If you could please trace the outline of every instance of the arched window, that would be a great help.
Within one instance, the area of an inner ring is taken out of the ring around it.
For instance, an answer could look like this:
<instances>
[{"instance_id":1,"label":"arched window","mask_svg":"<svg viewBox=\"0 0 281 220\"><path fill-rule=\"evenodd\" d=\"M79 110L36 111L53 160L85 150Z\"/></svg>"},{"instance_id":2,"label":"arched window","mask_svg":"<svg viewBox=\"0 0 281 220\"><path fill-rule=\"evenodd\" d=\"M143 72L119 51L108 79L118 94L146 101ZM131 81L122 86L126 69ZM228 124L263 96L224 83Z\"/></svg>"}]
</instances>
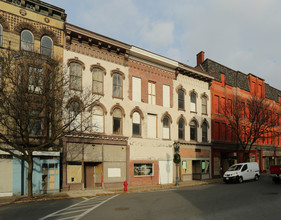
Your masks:
<instances>
[{"instance_id":1,"label":"arched window","mask_svg":"<svg viewBox=\"0 0 281 220\"><path fill-rule=\"evenodd\" d=\"M194 120L193 119L190 123L190 140L197 141L197 122Z\"/></svg>"},{"instance_id":2,"label":"arched window","mask_svg":"<svg viewBox=\"0 0 281 220\"><path fill-rule=\"evenodd\" d=\"M113 97L122 98L123 96L123 80L121 74L117 73L113 73Z\"/></svg>"},{"instance_id":3,"label":"arched window","mask_svg":"<svg viewBox=\"0 0 281 220\"><path fill-rule=\"evenodd\" d=\"M52 57L53 53L53 43L52 39L48 36L43 36L41 40L41 54L48 55L46 56Z\"/></svg>"},{"instance_id":4,"label":"arched window","mask_svg":"<svg viewBox=\"0 0 281 220\"><path fill-rule=\"evenodd\" d=\"M139 113L138 112L134 112L132 118L133 125L132 126L133 132L133 136L140 136L141 134L141 118Z\"/></svg>"},{"instance_id":5,"label":"arched window","mask_svg":"<svg viewBox=\"0 0 281 220\"><path fill-rule=\"evenodd\" d=\"M193 91L190 95L190 111L192 112L196 112L196 95Z\"/></svg>"},{"instance_id":6,"label":"arched window","mask_svg":"<svg viewBox=\"0 0 281 220\"><path fill-rule=\"evenodd\" d=\"M81 64L75 62L71 62L73 63L70 63L70 89L77 90L81 91L82 89L82 68Z\"/></svg>"},{"instance_id":7,"label":"arched window","mask_svg":"<svg viewBox=\"0 0 281 220\"><path fill-rule=\"evenodd\" d=\"M105 132L104 131L104 114L103 109L99 106L94 106L92 110L92 132L101 133Z\"/></svg>"},{"instance_id":8,"label":"arched window","mask_svg":"<svg viewBox=\"0 0 281 220\"><path fill-rule=\"evenodd\" d=\"M28 30L23 30L21 33L21 49L24 50L29 51L33 51L34 38L32 33Z\"/></svg>"},{"instance_id":9,"label":"arched window","mask_svg":"<svg viewBox=\"0 0 281 220\"><path fill-rule=\"evenodd\" d=\"M93 68L92 73L92 81L93 79L92 86L92 92L96 94L103 94L103 77L104 73L101 69L97 68Z\"/></svg>"},{"instance_id":10,"label":"arched window","mask_svg":"<svg viewBox=\"0 0 281 220\"><path fill-rule=\"evenodd\" d=\"M185 92L181 89L179 89L178 92L178 109L184 110L185 109L184 100L184 96Z\"/></svg>"},{"instance_id":11,"label":"arched window","mask_svg":"<svg viewBox=\"0 0 281 220\"><path fill-rule=\"evenodd\" d=\"M122 134L122 112L119 108L115 108L112 115L113 115L113 133L116 134Z\"/></svg>"},{"instance_id":12,"label":"arched window","mask_svg":"<svg viewBox=\"0 0 281 220\"><path fill-rule=\"evenodd\" d=\"M202 98L202 114L207 114L207 98L208 97L204 96Z\"/></svg>"},{"instance_id":13,"label":"arched window","mask_svg":"<svg viewBox=\"0 0 281 220\"><path fill-rule=\"evenodd\" d=\"M163 139L170 139L170 120L166 115L163 120Z\"/></svg>"},{"instance_id":14,"label":"arched window","mask_svg":"<svg viewBox=\"0 0 281 220\"><path fill-rule=\"evenodd\" d=\"M81 122L82 118L81 115L80 104L77 102L73 101L70 105L69 112L70 120L70 124L69 126L70 130L75 131L81 131Z\"/></svg>"},{"instance_id":15,"label":"arched window","mask_svg":"<svg viewBox=\"0 0 281 220\"><path fill-rule=\"evenodd\" d=\"M202 142L207 142L208 140L208 135L207 137L208 130L208 126L206 122L204 121L202 125Z\"/></svg>"},{"instance_id":16,"label":"arched window","mask_svg":"<svg viewBox=\"0 0 281 220\"><path fill-rule=\"evenodd\" d=\"M3 45L3 29L1 23L0 25L0 47L4 46Z\"/></svg>"},{"instance_id":17,"label":"arched window","mask_svg":"<svg viewBox=\"0 0 281 220\"><path fill-rule=\"evenodd\" d=\"M183 140L185 139L185 122L183 118L180 118L178 122L178 139Z\"/></svg>"}]
</instances>

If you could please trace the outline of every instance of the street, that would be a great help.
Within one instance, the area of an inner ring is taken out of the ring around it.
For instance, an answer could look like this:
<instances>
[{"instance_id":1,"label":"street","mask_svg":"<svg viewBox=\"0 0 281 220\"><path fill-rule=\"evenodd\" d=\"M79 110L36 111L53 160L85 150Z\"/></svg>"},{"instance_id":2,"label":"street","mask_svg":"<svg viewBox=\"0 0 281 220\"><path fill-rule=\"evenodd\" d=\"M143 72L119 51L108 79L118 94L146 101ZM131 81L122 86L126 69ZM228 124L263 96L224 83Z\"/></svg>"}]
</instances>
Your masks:
<instances>
[{"instance_id":1,"label":"street","mask_svg":"<svg viewBox=\"0 0 281 220\"><path fill-rule=\"evenodd\" d=\"M139 219L236 219L280 219L281 191L281 184L273 184L269 176L263 176L257 181L244 182L241 184L227 184L221 183L167 190L106 196L107 197L100 197L60 200L48 201L33 203L16 204L0 207L0 219L81 219L85 220L89 219Z\"/></svg>"}]
</instances>

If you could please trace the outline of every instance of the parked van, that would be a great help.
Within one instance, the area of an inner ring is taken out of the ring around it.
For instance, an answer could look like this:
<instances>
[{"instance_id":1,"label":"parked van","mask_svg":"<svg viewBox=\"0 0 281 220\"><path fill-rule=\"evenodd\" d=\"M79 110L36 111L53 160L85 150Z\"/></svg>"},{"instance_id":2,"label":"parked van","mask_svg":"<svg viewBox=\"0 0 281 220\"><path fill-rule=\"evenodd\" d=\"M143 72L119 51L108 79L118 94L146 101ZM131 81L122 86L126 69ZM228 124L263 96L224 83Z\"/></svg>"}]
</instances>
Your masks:
<instances>
[{"instance_id":1,"label":"parked van","mask_svg":"<svg viewBox=\"0 0 281 220\"><path fill-rule=\"evenodd\" d=\"M236 181L240 183L247 180L258 180L260 176L259 166L257 162L250 162L246 163L241 163L232 165L224 174L223 177L224 182L227 183Z\"/></svg>"}]
</instances>

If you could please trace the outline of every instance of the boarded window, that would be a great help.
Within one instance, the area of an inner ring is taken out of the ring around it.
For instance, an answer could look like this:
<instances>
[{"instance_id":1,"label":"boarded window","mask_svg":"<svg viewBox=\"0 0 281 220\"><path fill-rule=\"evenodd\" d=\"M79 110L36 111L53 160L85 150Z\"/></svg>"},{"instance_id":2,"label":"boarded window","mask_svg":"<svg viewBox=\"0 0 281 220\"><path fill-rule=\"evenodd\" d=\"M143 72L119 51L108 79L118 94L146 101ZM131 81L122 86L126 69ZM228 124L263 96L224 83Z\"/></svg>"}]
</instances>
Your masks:
<instances>
[{"instance_id":1,"label":"boarded window","mask_svg":"<svg viewBox=\"0 0 281 220\"><path fill-rule=\"evenodd\" d=\"M163 85L163 106L166 107L170 107L170 86L166 85Z\"/></svg>"},{"instance_id":2,"label":"boarded window","mask_svg":"<svg viewBox=\"0 0 281 220\"><path fill-rule=\"evenodd\" d=\"M136 77L132 77L132 100L137 102L141 102L141 78Z\"/></svg>"},{"instance_id":3,"label":"boarded window","mask_svg":"<svg viewBox=\"0 0 281 220\"><path fill-rule=\"evenodd\" d=\"M157 115L149 114L147 116L147 123L148 121L147 126L148 126L147 129L147 134L148 138L156 138L157 136Z\"/></svg>"}]
</instances>

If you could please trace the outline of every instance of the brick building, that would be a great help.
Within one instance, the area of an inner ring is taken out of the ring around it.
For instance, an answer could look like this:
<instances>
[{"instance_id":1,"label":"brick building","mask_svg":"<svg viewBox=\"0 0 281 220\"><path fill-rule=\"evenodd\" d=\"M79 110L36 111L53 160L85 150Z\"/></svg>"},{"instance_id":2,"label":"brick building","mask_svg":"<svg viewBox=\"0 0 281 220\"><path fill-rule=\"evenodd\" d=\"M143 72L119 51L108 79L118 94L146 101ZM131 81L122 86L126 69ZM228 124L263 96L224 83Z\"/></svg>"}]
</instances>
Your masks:
<instances>
[{"instance_id":1,"label":"brick building","mask_svg":"<svg viewBox=\"0 0 281 220\"><path fill-rule=\"evenodd\" d=\"M280 114L280 100L281 92L267 84L263 79L252 74L245 74L239 71L234 70L216 62L210 59L204 59L204 52L200 52L197 56L197 67L213 75L215 77L211 87L212 117L212 177L221 176L232 164L243 161L242 151L238 146L235 135L231 130L224 116L225 112L223 108L228 105L230 106L234 96L236 95L245 99L252 97L250 96L263 97L268 102L272 104L272 114ZM250 161L255 161L259 163L260 169L262 171L268 171L270 166L274 164L281 164L280 136L270 137L265 134L265 138L257 141L250 152ZM280 129L279 124L273 129L278 132Z\"/></svg>"},{"instance_id":2,"label":"brick building","mask_svg":"<svg viewBox=\"0 0 281 220\"><path fill-rule=\"evenodd\" d=\"M36 69L40 69L44 72L50 63L42 61L55 59L62 61L63 52L64 24L66 17L65 10L40 1L30 0L13 1L9 0L0 0L0 50L2 55L9 51L25 51L17 54L25 54L26 57L18 57L20 68L36 68L33 66L31 67L30 56L37 56L38 60ZM37 193L57 191L60 189L60 151L56 150L45 151L40 150L33 153L34 158L33 185L33 192ZM0 150L0 196L27 194L27 171L28 167L27 163L20 160L10 155L6 152ZM34 139L42 137L45 132L42 120L38 120L36 132L34 130L29 134L34 136ZM36 87L29 79L28 86L28 93L32 88L36 92L43 88ZM1 82L5 80L5 76L1 75ZM31 142L29 147L34 146ZM15 126L11 124L11 127Z\"/></svg>"}]
</instances>

